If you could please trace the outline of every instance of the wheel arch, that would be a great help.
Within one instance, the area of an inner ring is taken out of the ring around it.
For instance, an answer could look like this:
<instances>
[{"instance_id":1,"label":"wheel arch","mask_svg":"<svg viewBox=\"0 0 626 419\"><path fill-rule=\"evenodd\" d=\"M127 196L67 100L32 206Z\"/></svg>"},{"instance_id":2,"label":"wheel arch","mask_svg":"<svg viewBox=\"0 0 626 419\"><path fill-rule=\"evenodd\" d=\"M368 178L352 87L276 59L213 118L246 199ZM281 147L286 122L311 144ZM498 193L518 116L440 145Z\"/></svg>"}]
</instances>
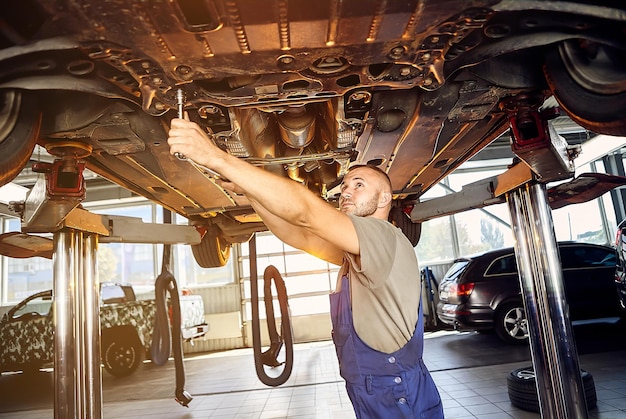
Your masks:
<instances>
[{"instance_id":1,"label":"wheel arch","mask_svg":"<svg viewBox=\"0 0 626 419\"><path fill-rule=\"evenodd\" d=\"M135 340L139 342L141 346L145 346L141 336L138 332L136 328L131 325L120 325L106 328L101 330L101 336L102 346L105 347L109 343L117 338L121 338L127 340Z\"/></svg>"},{"instance_id":2,"label":"wheel arch","mask_svg":"<svg viewBox=\"0 0 626 419\"><path fill-rule=\"evenodd\" d=\"M490 305L493 310L494 314L503 307L507 305L515 303L519 303L523 308L524 305L521 293L514 295L507 294L503 291L495 296L491 301Z\"/></svg>"},{"instance_id":3,"label":"wheel arch","mask_svg":"<svg viewBox=\"0 0 626 419\"><path fill-rule=\"evenodd\" d=\"M19 174L29 161L37 141L41 128L42 118L37 101L34 95L14 90L1 90L0 95L0 187L10 182Z\"/></svg>"}]
</instances>

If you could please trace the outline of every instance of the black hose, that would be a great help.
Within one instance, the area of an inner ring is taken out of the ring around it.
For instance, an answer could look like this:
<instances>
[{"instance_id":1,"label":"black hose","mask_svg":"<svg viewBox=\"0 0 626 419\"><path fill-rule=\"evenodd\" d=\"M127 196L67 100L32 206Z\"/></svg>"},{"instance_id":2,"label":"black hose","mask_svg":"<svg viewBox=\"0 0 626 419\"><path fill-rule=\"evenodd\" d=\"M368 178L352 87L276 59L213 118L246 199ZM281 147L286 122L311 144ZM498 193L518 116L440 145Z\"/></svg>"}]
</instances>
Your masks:
<instances>
[{"instance_id":1,"label":"black hose","mask_svg":"<svg viewBox=\"0 0 626 419\"><path fill-rule=\"evenodd\" d=\"M256 375L263 384L274 387L285 383L289 378L293 368L293 337L287 296L285 284L277 268L271 265L266 268L264 274L264 299L266 310L266 318L270 340L270 347L266 352L261 352L261 345L258 300L258 279L256 261L256 242L254 235L250 242L250 267L251 289L252 319L253 347ZM273 305L273 297L271 293L271 283L272 279L275 284L281 312L281 328L282 336L277 333ZM276 377L269 377L263 366L277 367L284 365L283 371ZM284 343L285 350L285 363L278 362L277 357Z\"/></svg>"},{"instance_id":2,"label":"black hose","mask_svg":"<svg viewBox=\"0 0 626 419\"><path fill-rule=\"evenodd\" d=\"M176 381L175 396L177 402L186 408L193 398L184 388L185 382L185 375L182 342L182 325L179 293L176 279L169 269L171 258L171 244L165 244L163 250L162 270L155 282L155 300L156 310L154 331L151 346L151 354L152 362L160 366L167 362L171 351L174 357ZM172 308L172 327L170 339L170 326L167 311L167 291L170 295ZM171 214L169 210L163 209L164 223L171 223Z\"/></svg>"},{"instance_id":3,"label":"black hose","mask_svg":"<svg viewBox=\"0 0 626 419\"><path fill-rule=\"evenodd\" d=\"M155 303L156 309L154 330L151 345L151 359L153 363L160 366L165 364L169 359L171 351L171 346L170 327L167 309L167 293L173 276L169 271L165 270L160 273L155 282Z\"/></svg>"}]
</instances>

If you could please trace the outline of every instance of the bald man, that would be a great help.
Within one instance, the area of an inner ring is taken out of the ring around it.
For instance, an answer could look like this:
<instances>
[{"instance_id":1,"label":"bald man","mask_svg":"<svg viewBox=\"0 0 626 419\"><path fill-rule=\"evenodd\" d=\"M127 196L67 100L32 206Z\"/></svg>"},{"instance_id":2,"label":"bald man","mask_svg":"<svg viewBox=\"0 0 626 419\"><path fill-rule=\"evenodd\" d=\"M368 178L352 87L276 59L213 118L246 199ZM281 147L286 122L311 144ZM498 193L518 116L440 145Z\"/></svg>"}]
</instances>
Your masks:
<instances>
[{"instance_id":1,"label":"bald man","mask_svg":"<svg viewBox=\"0 0 626 419\"><path fill-rule=\"evenodd\" d=\"M343 178L338 210L298 183L263 170L225 152L215 145L198 125L185 119L173 119L168 141L171 154L178 153L221 174L229 182L221 182L224 188L247 196L253 207L273 234L286 243L341 267L336 291L330 295L333 336L342 377L346 380L346 388L358 418L443 418L443 411L440 396L423 360L423 325L420 274L413 246L400 230L387 221L392 201L392 185L386 173L372 166L354 166Z\"/></svg>"}]
</instances>

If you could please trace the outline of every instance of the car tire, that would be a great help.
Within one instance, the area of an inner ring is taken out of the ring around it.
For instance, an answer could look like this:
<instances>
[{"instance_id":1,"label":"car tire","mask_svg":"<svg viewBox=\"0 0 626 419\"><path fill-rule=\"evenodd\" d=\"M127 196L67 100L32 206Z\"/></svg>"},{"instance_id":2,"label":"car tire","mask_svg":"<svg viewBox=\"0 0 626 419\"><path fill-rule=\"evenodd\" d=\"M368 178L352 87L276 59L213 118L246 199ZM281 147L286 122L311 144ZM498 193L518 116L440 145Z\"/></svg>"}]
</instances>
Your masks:
<instances>
[{"instance_id":1,"label":"car tire","mask_svg":"<svg viewBox=\"0 0 626 419\"><path fill-rule=\"evenodd\" d=\"M142 356L143 348L138 338L129 334L120 333L111 335L104 344L102 350L102 358L105 369L112 375L118 377L124 377L133 373L142 361Z\"/></svg>"},{"instance_id":2,"label":"car tire","mask_svg":"<svg viewBox=\"0 0 626 419\"><path fill-rule=\"evenodd\" d=\"M622 90L623 83L618 82L626 72L623 56L623 52L616 48L601 44L587 43L587 48L583 47L578 40L569 40L563 42L547 53L544 69L546 79L555 97L561 106L575 122L594 132L610 135L619 135L623 130L626 123L626 109L623 105L626 101L626 92ZM598 75L604 74L605 78L603 83ZM614 110L610 113L605 112L606 108Z\"/></svg>"},{"instance_id":3,"label":"car tire","mask_svg":"<svg viewBox=\"0 0 626 419\"><path fill-rule=\"evenodd\" d=\"M522 302L514 302L512 303L507 303L501 306L496 310L494 328L497 335L503 342L518 344L524 344L528 342L528 328L526 316Z\"/></svg>"},{"instance_id":4,"label":"car tire","mask_svg":"<svg viewBox=\"0 0 626 419\"><path fill-rule=\"evenodd\" d=\"M210 225L207 230L206 234L202 238L200 244L194 245L191 246L193 255L198 265L203 268L212 268L225 266L230 256L232 244L222 237L221 237L219 228L214 225Z\"/></svg>"},{"instance_id":5,"label":"car tire","mask_svg":"<svg viewBox=\"0 0 626 419\"><path fill-rule=\"evenodd\" d=\"M26 165L32 154L39 134L41 123L41 115L38 109L36 102L32 96L13 90L0 90L0 186L8 183L14 179Z\"/></svg>"},{"instance_id":6,"label":"car tire","mask_svg":"<svg viewBox=\"0 0 626 419\"><path fill-rule=\"evenodd\" d=\"M523 410L535 412L539 412L540 410L534 370L532 366L520 368L511 371L507 378L507 387L509 398L512 405ZM591 409L597 405L597 397L594 380L590 373L581 369L581 376L584 390L587 409Z\"/></svg>"}]
</instances>

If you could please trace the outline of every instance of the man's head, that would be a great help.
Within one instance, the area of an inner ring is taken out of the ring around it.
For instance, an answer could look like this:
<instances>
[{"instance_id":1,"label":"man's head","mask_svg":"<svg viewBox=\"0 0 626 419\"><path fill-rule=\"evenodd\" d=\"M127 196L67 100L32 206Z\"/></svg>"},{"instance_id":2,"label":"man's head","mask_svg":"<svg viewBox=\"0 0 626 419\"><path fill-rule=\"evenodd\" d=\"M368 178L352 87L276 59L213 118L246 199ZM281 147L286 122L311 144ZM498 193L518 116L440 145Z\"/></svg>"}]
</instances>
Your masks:
<instances>
[{"instance_id":1,"label":"man's head","mask_svg":"<svg viewBox=\"0 0 626 419\"><path fill-rule=\"evenodd\" d=\"M383 219L387 219L391 206L392 196L392 188L390 180L386 173L374 166L361 165L357 166L353 166L344 177L341 187L341 195L339 201L341 211L348 214L366 217L371 216Z\"/></svg>"}]
</instances>

